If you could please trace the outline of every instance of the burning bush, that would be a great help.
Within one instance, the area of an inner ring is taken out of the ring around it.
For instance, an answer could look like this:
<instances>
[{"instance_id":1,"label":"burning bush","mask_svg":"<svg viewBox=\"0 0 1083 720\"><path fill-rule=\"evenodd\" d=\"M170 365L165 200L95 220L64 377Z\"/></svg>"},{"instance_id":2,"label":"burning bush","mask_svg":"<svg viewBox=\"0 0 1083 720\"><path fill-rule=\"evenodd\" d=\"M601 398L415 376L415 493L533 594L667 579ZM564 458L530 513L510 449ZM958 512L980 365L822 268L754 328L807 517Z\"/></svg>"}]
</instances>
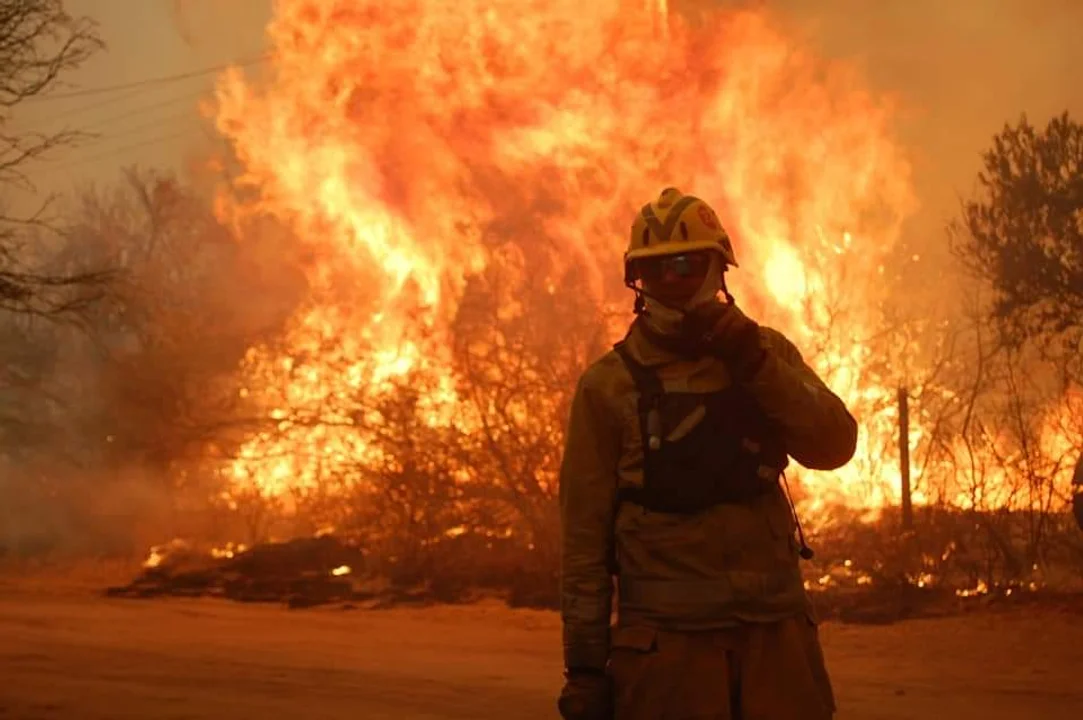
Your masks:
<instances>
[{"instance_id":1,"label":"burning bush","mask_svg":"<svg viewBox=\"0 0 1083 720\"><path fill-rule=\"evenodd\" d=\"M90 415L105 468L148 466L178 510L198 507L220 522L203 536L271 548L282 538L308 538L329 531L345 546L363 548L364 574L454 600L473 587L500 588L520 602L550 604L556 591L556 477L569 398L579 373L625 330L631 307L619 273L628 222L641 202L673 183L710 201L732 233L741 265L731 288L749 314L786 332L853 410L861 425L857 458L838 473L796 472L800 510L821 538L821 564L810 569L810 586L919 594L986 587L1027 588L1079 556L1063 529L1068 459L1079 446L1079 409L1065 383L1043 382L1047 359L1006 351L984 331L985 307L968 307L943 288L941 268L926 269L941 314L929 315L895 274L916 263L900 235L913 204L908 165L892 136L890 104L867 93L850 67L820 61L761 12L705 11L695 20L657 4L568 0L397 0L381 2L277 2L265 76L251 79L234 70L220 77L211 114L231 150L230 167L213 205L168 179L133 176L121 202L87 202L82 235L122 262L129 281L96 320L113 351L96 366L104 406ZM183 581L194 592L226 592L217 572L243 574L241 565L213 558ZM894 519L906 475L918 513L901 530ZM900 386L910 412L900 450ZM276 577L273 598L288 594L290 580ZM317 561L319 582L342 587Z\"/></svg>"}]
</instances>

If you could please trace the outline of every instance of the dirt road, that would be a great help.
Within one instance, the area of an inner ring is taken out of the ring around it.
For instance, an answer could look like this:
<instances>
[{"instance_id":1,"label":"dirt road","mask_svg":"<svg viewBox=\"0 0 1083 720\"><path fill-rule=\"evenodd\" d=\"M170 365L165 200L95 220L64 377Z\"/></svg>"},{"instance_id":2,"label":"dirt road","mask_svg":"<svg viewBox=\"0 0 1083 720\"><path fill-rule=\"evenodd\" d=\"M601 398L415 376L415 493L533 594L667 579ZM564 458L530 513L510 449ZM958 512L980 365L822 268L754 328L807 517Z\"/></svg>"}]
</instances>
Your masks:
<instances>
[{"instance_id":1,"label":"dirt road","mask_svg":"<svg viewBox=\"0 0 1083 720\"><path fill-rule=\"evenodd\" d=\"M383 611L334 610L300 611L208 601L154 601L108 600L84 594L54 595L7 591L0 599L0 720L66 718L116 720L131 718L230 720L283 718L373 720L555 718L553 699L559 684L559 625L551 613L506 610L498 605ZM841 720L942 718L1072 720L1083 717L1083 625L1077 616L1054 615L1028 616L1019 613L903 623L888 627L823 626L822 631L841 706Z\"/></svg>"}]
</instances>

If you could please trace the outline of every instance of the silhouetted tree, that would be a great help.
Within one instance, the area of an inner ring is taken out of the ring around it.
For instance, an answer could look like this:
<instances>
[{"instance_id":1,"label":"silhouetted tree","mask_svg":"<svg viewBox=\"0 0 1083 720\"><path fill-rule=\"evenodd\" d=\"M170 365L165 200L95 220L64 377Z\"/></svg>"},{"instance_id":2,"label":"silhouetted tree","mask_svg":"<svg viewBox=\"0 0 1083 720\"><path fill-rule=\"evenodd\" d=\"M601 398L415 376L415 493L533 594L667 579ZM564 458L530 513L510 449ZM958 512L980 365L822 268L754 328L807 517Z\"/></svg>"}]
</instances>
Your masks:
<instances>
[{"instance_id":1,"label":"silhouetted tree","mask_svg":"<svg viewBox=\"0 0 1083 720\"><path fill-rule=\"evenodd\" d=\"M1065 113L1051 120L1043 130L1036 129L1024 116L1016 126L1005 125L983 157L984 170L978 175L979 196L964 203L961 221L956 227L958 242L954 248L957 256L981 278L989 282L995 292L991 312L1004 331L1004 340L1016 347L1030 339L1069 332L1075 337L1083 328L1083 127Z\"/></svg>"},{"instance_id":2,"label":"silhouetted tree","mask_svg":"<svg viewBox=\"0 0 1083 720\"><path fill-rule=\"evenodd\" d=\"M984 530L987 562L983 574L1019 582L1044 569L1071 494L1067 486L1072 464L1081 446L1079 384L1083 378L1083 178L1083 127L1064 113L1050 120L1044 129L1034 127L1024 115L1015 126L1007 124L984 155L977 196L963 203L961 219L953 226L953 253L978 281L976 296L986 287L992 294L977 310L973 332L978 341L973 392L964 393L966 411L957 437L964 451L955 455L957 476L975 508L975 523ZM996 335L982 330L995 325Z\"/></svg>"},{"instance_id":3,"label":"silhouetted tree","mask_svg":"<svg viewBox=\"0 0 1083 720\"><path fill-rule=\"evenodd\" d=\"M77 67L102 46L92 22L85 18L74 18L66 13L61 0L0 0L0 194L14 186L29 186L26 171L28 165L55 149L70 144L80 136L70 129L49 134L38 131L12 132L13 113L26 101L46 94L59 83L64 73ZM81 308L98 296L100 287L108 276L99 270L73 274L43 271L33 265L42 258L29 257L23 242L39 239L25 230L47 228L47 201L28 216L10 215L0 206L0 310L26 314L61 317Z\"/></svg>"},{"instance_id":4,"label":"silhouetted tree","mask_svg":"<svg viewBox=\"0 0 1083 720\"><path fill-rule=\"evenodd\" d=\"M110 192L85 192L70 220L69 242L61 255L70 269L107 265L117 270L108 292L85 317L95 339L95 352L85 352L82 369L85 411L95 434L109 437L108 453L116 463L145 465L165 472L212 455L228 456L230 448L259 425L244 402L238 367L250 346L274 331L289 306L287 273L272 273L259 265L266 245L274 247L269 237L259 246L241 244L214 216L209 198L169 174L130 170Z\"/></svg>"}]
</instances>

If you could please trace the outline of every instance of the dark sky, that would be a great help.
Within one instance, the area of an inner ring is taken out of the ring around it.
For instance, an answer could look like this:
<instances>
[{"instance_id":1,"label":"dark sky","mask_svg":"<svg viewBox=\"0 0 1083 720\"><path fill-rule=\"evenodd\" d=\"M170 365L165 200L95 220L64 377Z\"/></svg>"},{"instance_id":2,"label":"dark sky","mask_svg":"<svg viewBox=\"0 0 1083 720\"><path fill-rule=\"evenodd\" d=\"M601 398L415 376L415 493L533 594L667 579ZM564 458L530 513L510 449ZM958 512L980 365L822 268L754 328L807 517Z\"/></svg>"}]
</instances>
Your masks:
<instances>
[{"instance_id":1,"label":"dark sky","mask_svg":"<svg viewBox=\"0 0 1083 720\"><path fill-rule=\"evenodd\" d=\"M970 191L980 152L1003 123L1025 112L1039 122L1066 108L1083 118L1083 82L1078 81L1083 55L1078 29L1083 28L1083 2L1072 0L764 0L759 3L780 10L828 56L854 59L865 69L875 90L895 94L901 103L900 132L916 163L918 192L924 208L918 221L933 230L955 209L957 194ZM67 0L70 12L96 17L109 48L68 80L83 89L187 72L258 55L272 0ZM95 95L35 105L21 120L27 124L90 126L104 137L37 169L33 175L41 190L63 189L75 182L113 177L118 166L136 161L149 166L177 165L204 141L195 107L196 95L211 88L210 75L116 95ZM670 6L740 3L728 0L670 0Z\"/></svg>"}]
</instances>

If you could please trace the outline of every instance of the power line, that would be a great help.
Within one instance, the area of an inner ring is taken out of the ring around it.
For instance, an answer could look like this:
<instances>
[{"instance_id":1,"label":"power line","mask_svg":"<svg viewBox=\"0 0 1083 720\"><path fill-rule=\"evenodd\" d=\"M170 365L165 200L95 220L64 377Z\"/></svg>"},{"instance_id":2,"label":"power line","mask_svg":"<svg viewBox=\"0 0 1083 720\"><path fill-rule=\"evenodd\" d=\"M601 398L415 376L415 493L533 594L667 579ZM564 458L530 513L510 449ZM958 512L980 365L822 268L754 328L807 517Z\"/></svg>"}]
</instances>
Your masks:
<instances>
[{"instance_id":1,"label":"power line","mask_svg":"<svg viewBox=\"0 0 1083 720\"><path fill-rule=\"evenodd\" d=\"M108 142L136 137L146 130L161 130L163 126L188 117L199 118L185 113L172 114L133 126L121 127L84 145L88 149L98 149L105 145L105 151L70 159L58 158L54 161L44 160L36 170L54 173L123 154L131 151L181 138L206 129L204 124L196 124L179 131L157 135L135 142L109 147ZM266 55L238 63L221 65L178 74L155 77L127 83L92 88L61 94L28 98L41 101L62 99L119 92L121 94L79 106L63 113L63 121L75 115L124 100L141 97L173 83L222 71L231 67L249 67L268 61ZM138 106L128 111L92 121L87 127L93 128L104 126L116 121L122 122L191 99L206 96L206 91L200 91L181 94Z\"/></svg>"},{"instance_id":2,"label":"power line","mask_svg":"<svg viewBox=\"0 0 1083 720\"><path fill-rule=\"evenodd\" d=\"M99 117L91 117L87 123L72 122L69 117L79 114L65 112L60 116L41 124L41 126L80 133L86 133L96 128L109 125L111 129L119 129L123 124L132 119L155 113L159 110L187 102L193 103L189 110L196 114L197 109L195 100L210 97L204 90L169 96L156 102L142 104L121 112Z\"/></svg>"},{"instance_id":3,"label":"power line","mask_svg":"<svg viewBox=\"0 0 1083 720\"><path fill-rule=\"evenodd\" d=\"M79 158L69 162L64 162L52 165L42 165L40 169L52 172L66 170L99 160L103 160L123 154L132 150L138 149L188 136L200 129L195 127L168 134L155 136L142 141L111 148L105 152Z\"/></svg>"},{"instance_id":4,"label":"power line","mask_svg":"<svg viewBox=\"0 0 1083 720\"><path fill-rule=\"evenodd\" d=\"M156 120L129 127L121 128L116 132L97 135L90 135L79 138L65 147L56 147L58 151L67 150L71 152L62 154L53 153L48 157L43 157L38 160L42 167L62 167L72 161L79 162L86 157L85 153L110 147L118 141L122 142L152 133L160 132L170 126L179 127L178 120L182 123L186 120L198 121L197 117L182 113L175 113ZM206 128L205 124L194 122L187 125L187 130L202 128Z\"/></svg>"},{"instance_id":5,"label":"power line","mask_svg":"<svg viewBox=\"0 0 1083 720\"><path fill-rule=\"evenodd\" d=\"M184 101L188 101L205 96L203 91L175 96L158 102L135 107L130 110L99 119L95 119L91 122L78 128L79 132L129 120L149 114L161 109L177 105Z\"/></svg>"},{"instance_id":6,"label":"power line","mask_svg":"<svg viewBox=\"0 0 1083 720\"><path fill-rule=\"evenodd\" d=\"M35 121L35 127L55 127L64 126L68 128L73 125L72 118L89 113L94 110L135 98L135 99L148 97L160 91L158 87L150 89L136 89L95 102L82 105L59 112L53 111L40 122ZM130 112L138 114L155 109L161 106L172 105L183 100L210 96L204 88L199 90L179 95L168 96L157 102L135 106ZM96 119L91 115L91 125L96 126L102 123L126 117L128 112ZM83 128L70 128L77 131ZM42 112L39 105L38 113Z\"/></svg>"},{"instance_id":7,"label":"power line","mask_svg":"<svg viewBox=\"0 0 1083 720\"><path fill-rule=\"evenodd\" d=\"M242 62L219 65L179 74L161 76L125 83L108 86L102 86L58 94L35 96L31 98L26 98L26 101L43 102L95 95L151 86L168 84L198 77L202 77L223 71L233 67L250 67L267 61L269 57L265 55Z\"/></svg>"},{"instance_id":8,"label":"power line","mask_svg":"<svg viewBox=\"0 0 1083 720\"><path fill-rule=\"evenodd\" d=\"M126 99L138 97L147 91L136 89L130 92L114 96L101 100L72 108L64 111L64 119L95 109L126 100Z\"/></svg>"},{"instance_id":9,"label":"power line","mask_svg":"<svg viewBox=\"0 0 1083 720\"><path fill-rule=\"evenodd\" d=\"M200 121L202 118L189 112L182 111L172 113L162 117L158 118L132 126L118 128L119 132L111 135L107 134L101 137L121 139L132 134L137 134L146 129L160 129L165 125L170 124L176 121Z\"/></svg>"},{"instance_id":10,"label":"power line","mask_svg":"<svg viewBox=\"0 0 1083 720\"><path fill-rule=\"evenodd\" d=\"M128 112L97 120L76 130L85 135L68 148L72 155L39 159L38 169L52 171L82 164L133 148L137 148L172 139L196 130L213 131L209 119L191 110L182 110L155 116L157 111L193 98L205 96L203 92L183 94L135 108ZM180 124L190 124L180 132L160 135L141 141L119 146L112 145L118 141L130 140L146 134L146 131L158 132L171 126L176 127ZM131 125L130 121L143 116L150 116L147 121ZM107 128L104 133L93 133L93 129L100 127ZM86 155L87 151L100 150L104 148L105 152Z\"/></svg>"},{"instance_id":11,"label":"power line","mask_svg":"<svg viewBox=\"0 0 1083 720\"><path fill-rule=\"evenodd\" d=\"M181 128L179 132L186 133L198 130L210 130L206 125L197 123L186 124L182 126L176 123L155 122L143 124L116 134L102 136L81 142L71 147L72 154L42 159L40 164L44 167L62 167L72 162L77 163L89 158L97 157L99 153L90 156L85 153L103 150L109 151L127 147L127 145L116 145L117 141L121 143L150 135L148 142L157 139L168 139L173 134L161 135L163 130L168 130L170 125L174 128ZM136 145L142 146L140 142Z\"/></svg>"}]
</instances>

